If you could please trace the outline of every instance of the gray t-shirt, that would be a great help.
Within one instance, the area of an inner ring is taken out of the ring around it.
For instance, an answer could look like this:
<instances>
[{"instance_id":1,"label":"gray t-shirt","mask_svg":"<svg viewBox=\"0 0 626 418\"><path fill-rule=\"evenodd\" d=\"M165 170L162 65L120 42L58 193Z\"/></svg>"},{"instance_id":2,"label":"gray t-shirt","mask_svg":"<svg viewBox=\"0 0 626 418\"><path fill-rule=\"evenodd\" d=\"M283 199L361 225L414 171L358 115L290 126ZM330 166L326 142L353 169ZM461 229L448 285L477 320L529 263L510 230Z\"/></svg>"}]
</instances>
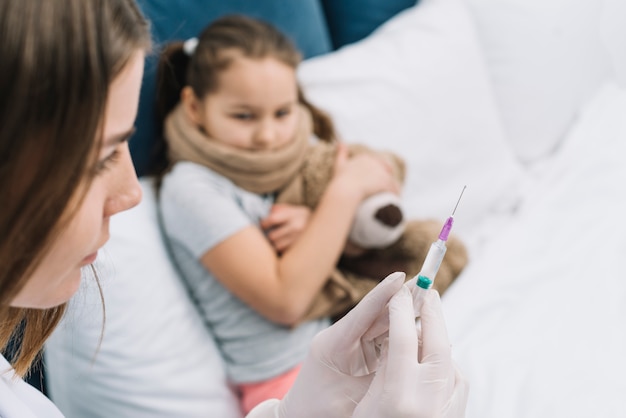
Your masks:
<instances>
[{"instance_id":1,"label":"gray t-shirt","mask_svg":"<svg viewBox=\"0 0 626 418\"><path fill-rule=\"evenodd\" d=\"M253 194L238 187L226 178L203 166L189 162L180 162L164 177L159 198L162 225L176 264L219 347L226 364L229 376L234 383L245 383L265 380L287 371L302 362L314 335L329 325L329 320L309 321L293 329L273 323L258 314L225 288L200 262L202 255L222 241L250 225L259 225L259 221L267 216L273 202L273 196ZM243 263L246 256L241 254Z\"/></svg>"}]
</instances>

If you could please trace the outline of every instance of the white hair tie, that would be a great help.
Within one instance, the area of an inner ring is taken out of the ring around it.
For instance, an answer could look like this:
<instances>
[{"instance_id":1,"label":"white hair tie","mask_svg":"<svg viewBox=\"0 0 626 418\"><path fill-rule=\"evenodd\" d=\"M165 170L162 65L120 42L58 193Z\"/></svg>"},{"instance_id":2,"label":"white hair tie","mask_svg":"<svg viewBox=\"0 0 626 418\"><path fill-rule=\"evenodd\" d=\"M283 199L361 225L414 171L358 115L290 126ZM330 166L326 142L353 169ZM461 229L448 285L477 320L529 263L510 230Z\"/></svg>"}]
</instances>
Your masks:
<instances>
[{"instance_id":1,"label":"white hair tie","mask_svg":"<svg viewBox=\"0 0 626 418\"><path fill-rule=\"evenodd\" d=\"M194 37L186 40L183 44L183 50L186 55L190 57L193 55L195 51L198 44L198 38Z\"/></svg>"}]
</instances>

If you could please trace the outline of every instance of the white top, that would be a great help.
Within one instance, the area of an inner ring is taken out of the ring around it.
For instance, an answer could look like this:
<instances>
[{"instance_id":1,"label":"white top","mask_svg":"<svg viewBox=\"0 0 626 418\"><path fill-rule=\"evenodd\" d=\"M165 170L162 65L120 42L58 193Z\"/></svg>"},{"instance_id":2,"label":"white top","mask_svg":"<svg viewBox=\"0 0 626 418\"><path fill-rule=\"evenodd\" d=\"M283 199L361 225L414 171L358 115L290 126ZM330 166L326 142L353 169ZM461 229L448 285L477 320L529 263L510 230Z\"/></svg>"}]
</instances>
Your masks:
<instances>
[{"instance_id":1,"label":"white top","mask_svg":"<svg viewBox=\"0 0 626 418\"><path fill-rule=\"evenodd\" d=\"M63 414L59 410L49 399L38 390L18 377L14 377L15 374L11 366L4 357L0 354L0 418L63 418ZM276 410L279 403L276 399L272 399L259 404L246 418L271 418L275 416Z\"/></svg>"},{"instance_id":2,"label":"white top","mask_svg":"<svg viewBox=\"0 0 626 418\"><path fill-rule=\"evenodd\" d=\"M14 370L4 357L0 355L0 417L5 418L33 418L37 417L54 418L59 418L63 416L56 406L42 393L20 378L15 376Z\"/></svg>"}]
</instances>

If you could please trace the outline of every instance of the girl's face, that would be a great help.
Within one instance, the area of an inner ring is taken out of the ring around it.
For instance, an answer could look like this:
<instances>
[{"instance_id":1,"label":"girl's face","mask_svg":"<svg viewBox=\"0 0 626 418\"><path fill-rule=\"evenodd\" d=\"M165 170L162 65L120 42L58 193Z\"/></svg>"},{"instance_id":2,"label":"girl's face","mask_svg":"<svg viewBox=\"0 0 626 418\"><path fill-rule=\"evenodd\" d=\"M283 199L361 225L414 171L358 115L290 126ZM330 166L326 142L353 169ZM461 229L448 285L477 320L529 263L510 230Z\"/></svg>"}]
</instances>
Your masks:
<instances>
[{"instance_id":1,"label":"girl's face","mask_svg":"<svg viewBox=\"0 0 626 418\"><path fill-rule=\"evenodd\" d=\"M73 216L52 244L51 250L45 255L41 263L11 304L16 307L39 308L49 308L66 302L78 289L81 277L81 269L95 261L99 249L105 244L109 237L109 220L112 215L135 206L141 200L141 190L131 161L127 140L132 132L137 110L140 86L144 62L144 52L138 51L133 56L124 69L111 84L104 117L104 140L99 152L98 161L94 170L95 176L89 186L81 202L80 197L85 190L79 190L76 197L69 203L67 211Z\"/></svg>"},{"instance_id":2,"label":"girl's face","mask_svg":"<svg viewBox=\"0 0 626 418\"><path fill-rule=\"evenodd\" d=\"M192 121L202 127L210 137L227 145L248 150L263 150L279 148L294 139L298 123L298 93L295 69L273 58L253 59L238 56L227 69L219 75L218 90L197 101L190 88L183 92L183 101Z\"/></svg>"}]
</instances>

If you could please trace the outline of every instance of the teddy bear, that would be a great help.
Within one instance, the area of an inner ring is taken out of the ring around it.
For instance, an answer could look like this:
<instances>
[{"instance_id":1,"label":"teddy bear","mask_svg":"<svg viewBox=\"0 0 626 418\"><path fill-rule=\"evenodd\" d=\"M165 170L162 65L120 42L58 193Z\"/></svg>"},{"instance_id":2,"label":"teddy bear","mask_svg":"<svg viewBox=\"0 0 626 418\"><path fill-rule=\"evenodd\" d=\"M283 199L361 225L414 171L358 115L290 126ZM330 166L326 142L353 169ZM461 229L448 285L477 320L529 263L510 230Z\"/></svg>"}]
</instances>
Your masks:
<instances>
[{"instance_id":1,"label":"teddy bear","mask_svg":"<svg viewBox=\"0 0 626 418\"><path fill-rule=\"evenodd\" d=\"M348 238L349 244L359 250L355 253L344 253L322 290L313 303L304 319L311 319L326 316L338 318L353 306L384 277L395 271L405 271L408 280L419 272L432 242L437 240L442 225L440 221L430 219L420 220L407 220L402 210L401 197L391 193L378 193L364 200L357 209ZM332 177L337 147L337 143L318 142L311 146L297 176L285 187L279 191L275 202L306 206L313 210L318 204L325 189ZM441 294L449 287L468 262L468 255L464 244L455 235L450 235L447 242L447 250L433 286ZM402 184L405 177L405 163L399 156L391 152L375 150L360 144L348 144L349 157L360 153L372 153L387 161L395 178Z\"/></svg>"}]
</instances>

